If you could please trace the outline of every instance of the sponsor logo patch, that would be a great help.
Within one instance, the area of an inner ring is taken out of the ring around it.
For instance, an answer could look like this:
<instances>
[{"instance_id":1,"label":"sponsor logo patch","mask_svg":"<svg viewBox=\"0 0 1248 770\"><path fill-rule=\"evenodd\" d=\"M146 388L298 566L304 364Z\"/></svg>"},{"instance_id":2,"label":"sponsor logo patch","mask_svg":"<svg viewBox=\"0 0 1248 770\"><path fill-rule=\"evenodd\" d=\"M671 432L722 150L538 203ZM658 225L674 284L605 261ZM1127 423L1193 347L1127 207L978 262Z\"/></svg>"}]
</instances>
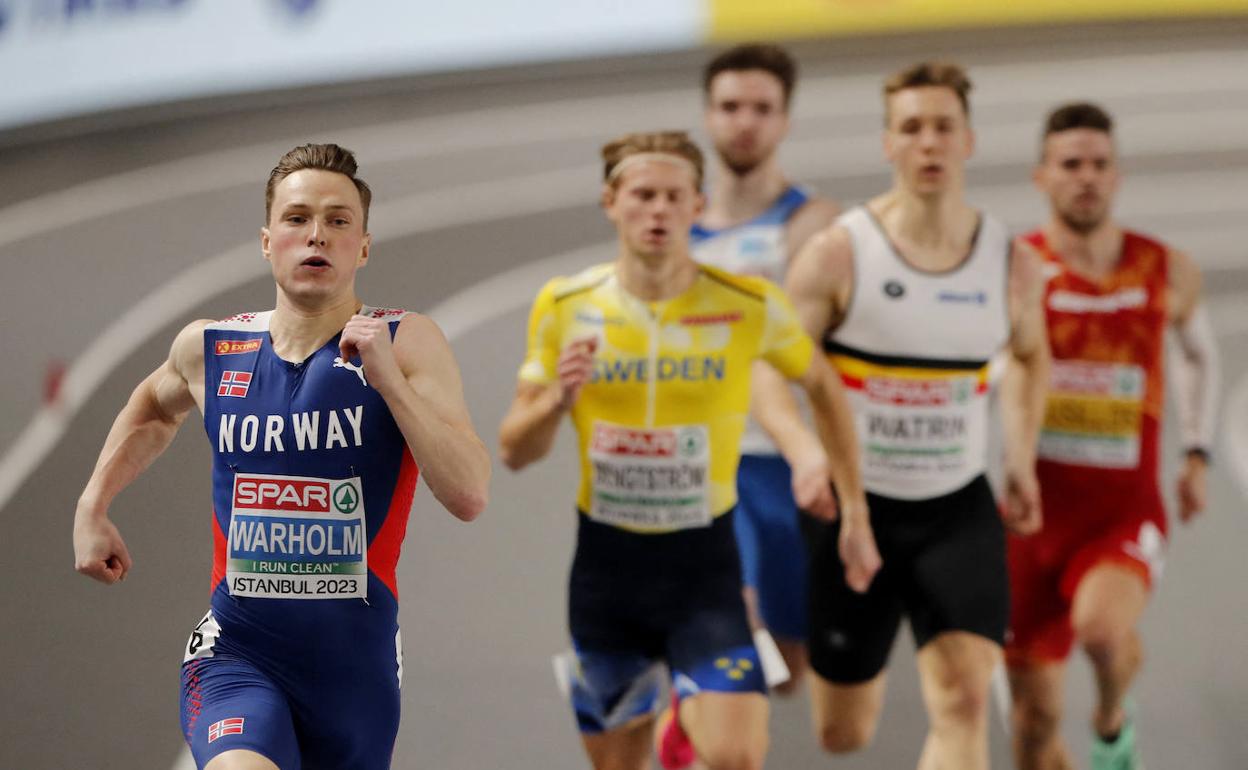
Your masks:
<instances>
[{"instance_id":1,"label":"sponsor logo patch","mask_svg":"<svg viewBox=\"0 0 1248 770\"><path fill-rule=\"evenodd\" d=\"M246 397L252 378L252 373L248 372L227 370L222 374L217 393L218 397Z\"/></svg>"},{"instance_id":2,"label":"sponsor logo patch","mask_svg":"<svg viewBox=\"0 0 1248 770\"><path fill-rule=\"evenodd\" d=\"M219 356L224 355L241 354L254 352L259 350L262 345L262 340L258 339L253 339L249 340L220 340L215 343L215 354Z\"/></svg>"},{"instance_id":3,"label":"sponsor logo patch","mask_svg":"<svg viewBox=\"0 0 1248 770\"><path fill-rule=\"evenodd\" d=\"M685 316L680 319L680 324L697 326L704 325L727 324L739 322L743 317L743 313L739 311L725 313L696 315Z\"/></svg>"},{"instance_id":4,"label":"sponsor logo patch","mask_svg":"<svg viewBox=\"0 0 1248 770\"><path fill-rule=\"evenodd\" d=\"M220 738L226 735L237 734L243 734L245 718L240 717L238 718L229 718L221 720L209 726L208 733L208 742L211 743Z\"/></svg>"}]
</instances>

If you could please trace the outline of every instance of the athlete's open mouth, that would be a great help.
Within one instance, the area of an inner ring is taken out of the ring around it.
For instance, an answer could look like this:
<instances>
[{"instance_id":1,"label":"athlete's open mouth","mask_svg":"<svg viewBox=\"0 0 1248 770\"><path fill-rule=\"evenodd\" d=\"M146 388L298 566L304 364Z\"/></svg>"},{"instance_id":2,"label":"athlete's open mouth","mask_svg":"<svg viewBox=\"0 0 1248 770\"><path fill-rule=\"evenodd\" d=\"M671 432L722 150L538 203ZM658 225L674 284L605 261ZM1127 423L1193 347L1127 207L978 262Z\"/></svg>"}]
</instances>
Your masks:
<instances>
[{"instance_id":1,"label":"athlete's open mouth","mask_svg":"<svg viewBox=\"0 0 1248 770\"><path fill-rule=\"evenodd\" d=\"M668 233L667 228L659 227L652 227L648 232L651 237L658 238L663 238L667 237Z\"/></svg>"},{"instance_id":2,"label":"athlete's open mouth","mask_svg":"<svg viewBox=\"0 0 1248 770\"><path fill-rule=\"evenodd\" d=\"M318 267L328 267L330 262L322 257L311 257L301 261L301 266Z\"/></svg>"}]
</instances>

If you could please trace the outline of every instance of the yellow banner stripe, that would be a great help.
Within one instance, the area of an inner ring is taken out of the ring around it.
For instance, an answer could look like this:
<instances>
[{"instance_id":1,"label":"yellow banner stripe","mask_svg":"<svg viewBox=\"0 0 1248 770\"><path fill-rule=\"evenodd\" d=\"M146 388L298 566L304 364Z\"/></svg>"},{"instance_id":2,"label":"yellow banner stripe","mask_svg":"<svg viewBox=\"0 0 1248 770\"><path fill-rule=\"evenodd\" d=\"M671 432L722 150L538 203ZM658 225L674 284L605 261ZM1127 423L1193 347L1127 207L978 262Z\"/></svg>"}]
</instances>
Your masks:
<instances>
[{"instance_id":1,"label":"yellow banner stripe","mask_svg":"<svg viewBox=\"0 0 1248 770\"><path fill-rule=\"evenodd\" d=\"M714 41L728 41L964 27L1234 15L1248 13L1248 0L1046 0L1014 3L997 0L768 0L711 0L710 38Z\"/></svg>"}]
</instances>

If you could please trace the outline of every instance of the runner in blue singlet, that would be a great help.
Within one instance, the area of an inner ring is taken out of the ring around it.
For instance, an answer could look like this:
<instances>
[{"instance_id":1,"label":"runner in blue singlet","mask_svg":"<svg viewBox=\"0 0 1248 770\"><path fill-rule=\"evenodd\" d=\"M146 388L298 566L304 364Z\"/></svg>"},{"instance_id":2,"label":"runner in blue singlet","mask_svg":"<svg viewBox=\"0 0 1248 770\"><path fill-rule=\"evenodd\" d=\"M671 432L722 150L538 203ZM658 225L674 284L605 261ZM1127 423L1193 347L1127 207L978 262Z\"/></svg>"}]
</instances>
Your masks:
<instances>
[{"instance_id":1,"label":"runner in blue singlet","mask_svg":"<svg viewBox=\"0 0 1248 770\"><path fill-rule=\"evenodd\" d=\"M705 126L714 146L715 170L706 208L690 235L695 260L740 274L758 275L782 285L789 260L811 235L830 224L839 212L838 205L791 184L778 163L777 151L788 131L791 100L796 80L796 63L784 49L771 45L742 45L721 53L704 70ZM751 420L742 439L738 483L739 507L734 521L752 624L771 631L791 677L773 688L782 694L795 690L806 669L806 557L793 490L793 474L782 450L794 461L794 451L779 447ZM818 466L811 469L798 468L798 487L807 479L822 475ZM797 458L818 464L822 458ZM818 446L812 437L806 445Z\"/></svg>"},{"instance_id":2,"label":"runner in blue singlet","mask_svg":"<svg viewBox=\"0 0 1248 770\"><path fill-rule=\"evenodd\" d=\"M278 286L275 310L189 324L175 339L168 360L138 386L116 420L76 512L74 538L77 571L108 584L124 578L131 566L130 555L107 513L112 499L162 452L193 405L201 410L213 454L213 563L211 608L190 634L182 666L182 726L198 767L220 770L388 768L397 730L402 666L395 571L419 468L434 495L456 518L473 520L485 506L491 463L464 406L459 371L445 339L431 320L411 312L365 307L355 296L354 275L369 260L368 209L371 195L350 152L335 145L305 145L286 153L269 177L261 246Z\"/></svg>"}]
</instances>

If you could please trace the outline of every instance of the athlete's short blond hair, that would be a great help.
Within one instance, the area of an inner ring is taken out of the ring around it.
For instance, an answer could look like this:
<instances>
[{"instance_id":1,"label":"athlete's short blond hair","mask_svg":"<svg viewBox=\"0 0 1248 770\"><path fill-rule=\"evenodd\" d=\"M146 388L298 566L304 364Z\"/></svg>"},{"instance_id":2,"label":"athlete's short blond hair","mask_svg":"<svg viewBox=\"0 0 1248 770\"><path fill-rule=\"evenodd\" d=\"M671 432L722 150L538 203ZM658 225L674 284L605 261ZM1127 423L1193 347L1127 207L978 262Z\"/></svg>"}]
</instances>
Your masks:
<instances>
[{"instance_id":1,"label":"athlete's short blond hair","mask_svg":"<svg viewBox=\"0 0 1248 770\"><path fill-rule=\"evenodd\" d=\"M662 154L671 155L687 162L692 166L695 173L695 188L701 190L704 172L704 156L695 142L683 131L658 131L650 132L629 133L609 142L602 147L601 154L604 165L603 176L604 182L614 187L618 180L618 175L614 174L617 167L628 157L641 154Z\"/></svg>"},{"instance_id":2,"label":"athlete's short blond hair","mask_svg":"<svg viewBox=\"0 0 1248 770\"><path fill-rule=\"evenodd\" d=\"M943 61L924 61L910 66L895 73L887 78L883 87L883 95L885 107L885 120L887 125L889 114L888 108L890 97L901 91L921 87L941 87L951 89L958 98L966 117L970 115L969 93L972 88L972 84L964 69L956 63Z\"/></svg>"}]
</instances>

